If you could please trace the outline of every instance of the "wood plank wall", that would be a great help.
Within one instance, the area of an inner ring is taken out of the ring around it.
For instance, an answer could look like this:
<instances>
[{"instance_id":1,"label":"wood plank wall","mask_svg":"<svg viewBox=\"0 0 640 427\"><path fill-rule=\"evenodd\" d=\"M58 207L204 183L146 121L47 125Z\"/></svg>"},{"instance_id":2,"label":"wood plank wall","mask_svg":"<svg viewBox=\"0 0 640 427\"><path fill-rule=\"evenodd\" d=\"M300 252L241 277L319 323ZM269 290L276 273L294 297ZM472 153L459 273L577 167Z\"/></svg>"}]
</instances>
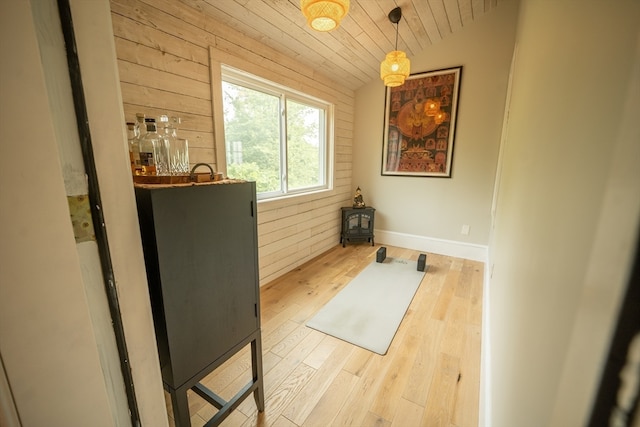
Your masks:
<instances>
[{"instance_id":1,"label":"wood plank wall","mask_svg":"<svg viewBox=\"0 0 640 427\"><path fill-rule=\"evenodd\" d=\"M204 12L175 0L111 0L112 20L125 116L126 120L133 120L138 111L153 117L163 114L177 115L183 119L179 134L189 140L190 160L192 164L202 162L212 164L217 171L215 131L216 127L213 113L211 77L219 63L225 63L333 103L335 110L335 141L333 149L334 185L332 190L309 195L258 203L258 225L261 286L338 244L340 228L339 207L350 205L353 191L351 179L354 108L354 92L337 83L318 76L314 69L306 67L225 25L206 16Z\"/></svg>"}]
</instances>

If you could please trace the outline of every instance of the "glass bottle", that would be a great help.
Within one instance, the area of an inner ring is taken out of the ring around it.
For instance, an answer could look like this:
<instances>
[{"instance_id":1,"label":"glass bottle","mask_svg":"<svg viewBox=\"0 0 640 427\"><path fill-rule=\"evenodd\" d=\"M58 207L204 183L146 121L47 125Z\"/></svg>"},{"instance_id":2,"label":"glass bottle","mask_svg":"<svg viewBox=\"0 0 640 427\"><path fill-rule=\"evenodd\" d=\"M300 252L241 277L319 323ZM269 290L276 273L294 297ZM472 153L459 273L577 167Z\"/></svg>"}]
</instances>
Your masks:
<instances>
[{"instance_id":1,"label":"glass bottle","mask_svg":"<svg viewBox=\"0 0 640 427\"><path fill-rule=\"evenodd\" d=\"M127 122L128 144L130 162L131 170L132 175L140 175L141 171L141 166L140 161L138 141L139 133L139 127L137 122Z\"/></svg>"},{"instance_id":2,"label":"glass bottle","mask_svg":"<svg viewBox=\"0 0 640 427\"><path fill-rule=\"evenodd\" d=\"M136 113L136 124L138 128L138 140L140 140L146 133L147 132L145 119L146 117L144 113Z\"/></svg>"},{"instance_id":3,"label":"glass bottle","mask_svg":"<svg viewBox=\"0 0 640 427\"><path fill-rule=\"evenodd\" d=\"M156 153L156 159L157 175L170 175L170 162L169 158L170 148L173 143L169 120L168 116L162 114L159 118L158 132L159 136L159 141Z\"/></svg>"},{"instance_id":4,"label":"glass bottle","mask_svg":"<svg viewBox=\"0 0 640 427\"><path fill-rule=\"evenodd\" d=\"M156 161L155 157L160 138L157 132L155 119L151 118L145 118L146 130L146 134L139 139L139 153L141 165L141 174L147 176L157 175Z\"/></svg>"},{"instance_id":5,"label":"glass bottle","mask_svg":"<svg viewBox=\"0 0 640 427\"><path fill-rule=\"evenodd\" d=\"M170 117L167 132L169 136L169 166L171 175L187 175L190 173L188 152L188 141L182 138L178 138L178 134L177 132L182 120L178 117Z\"/></svg>"},{"instance_id":6,"label":"glass bottle","mask_svg":"<svg viewBox=\"0 0 640 427\"><path fill-rule=\"evenodd\" d=\"M137 146L138 156L139 163L137 169L138 175L144 175L142 168L142 164L141 164L139 151L141 139L146 135L147 131L147 126L145 121L146 117L144 113L136 113L136 123L138 127L138 135L136 139L135 144Z\"/></svg>"},{"instance_id":7,"label":"glass bottle","mask_svg":"<svg viewBox=\"0 0 640 427\"><path fill-rule=\"evenodd\" d=\"M188 140L185 138L178 138L176 134L178 141L177 155L179 159L178 162L179 166L178 167L179 171L183 174L190 174L191 170L190 166ZM181 120L178 116L176 119L176 129L180 123L181 125Z\"/></svg>"},{"instance_id":8,"label":"glass bottle","mask_svg":"<svg viewBox=\"0 0 640 427\"><path fill-rule=\"evenodd\" d=\"M188 140L183 138L176 138L172 152L172 157L173 167L176 175L188 175L190 172L189 158L188 147Z\"/></svg>"}]
</instances>

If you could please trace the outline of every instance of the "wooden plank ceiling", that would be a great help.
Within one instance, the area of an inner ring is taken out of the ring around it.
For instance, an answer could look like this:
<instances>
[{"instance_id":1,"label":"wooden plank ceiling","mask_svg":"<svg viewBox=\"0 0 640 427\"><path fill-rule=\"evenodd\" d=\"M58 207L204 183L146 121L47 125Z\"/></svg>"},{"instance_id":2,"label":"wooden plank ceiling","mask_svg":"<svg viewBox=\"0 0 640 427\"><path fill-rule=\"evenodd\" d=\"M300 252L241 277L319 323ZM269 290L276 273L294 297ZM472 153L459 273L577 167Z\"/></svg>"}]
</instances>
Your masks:
<instances>
[{"instance_id":1,"label":"wooden plank ceiling","mask_svg":"<svg viewBox=\"0 0 640 427\"><path fill-rule=\"evenodd\" d=\"M183 3L199 10L245 35L305 64L331 79L353 90L379 77L379 65L387 53L395 48L396 27L386 16L396 6L401 6L403 15L398 27L398 49L406 52L409 58L466 26L498 6L499 0L351 0L349 13L336 30L326 33L322 33L311 30L300 10L300 0L179 0Z\"/></svg>"}]
</instances>

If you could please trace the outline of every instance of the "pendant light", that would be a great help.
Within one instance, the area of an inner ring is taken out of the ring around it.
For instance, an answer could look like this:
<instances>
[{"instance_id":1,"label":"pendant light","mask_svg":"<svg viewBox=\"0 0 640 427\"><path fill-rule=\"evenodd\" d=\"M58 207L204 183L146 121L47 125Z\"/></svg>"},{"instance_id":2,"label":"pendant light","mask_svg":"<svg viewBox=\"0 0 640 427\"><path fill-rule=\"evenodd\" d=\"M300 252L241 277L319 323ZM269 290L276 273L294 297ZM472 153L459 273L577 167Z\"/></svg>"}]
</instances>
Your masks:
<instances>
[{"instance_id":1,"label":"pendant light","mask_svg":"<svg viewBox=\"0 0 640 427\"><path fill-rule=\"evenodd\" d=\"M350 0L301 0L300 3L302 13L306 17L308 25L314 30L324 32L330 31L338 27L341 21L348 13L350 4Z\"/></svg>"},{"instance_id":2,"label":"pendant light","mask_svg":"<svg viewBox=\"0 0 640 427\"><path fill-rule=\"evenodd\" d=\"M387 54L385 59L380 66L380 74L381 78L384 82L385 86L394 87L402 85L410 73L410 61L406 56L405 52L397 50L398 30L398 23L402 16L401 8L396 6L388 15L389 20L396 25L396 36L395 49Z\"/></svg>"}]
</instances>

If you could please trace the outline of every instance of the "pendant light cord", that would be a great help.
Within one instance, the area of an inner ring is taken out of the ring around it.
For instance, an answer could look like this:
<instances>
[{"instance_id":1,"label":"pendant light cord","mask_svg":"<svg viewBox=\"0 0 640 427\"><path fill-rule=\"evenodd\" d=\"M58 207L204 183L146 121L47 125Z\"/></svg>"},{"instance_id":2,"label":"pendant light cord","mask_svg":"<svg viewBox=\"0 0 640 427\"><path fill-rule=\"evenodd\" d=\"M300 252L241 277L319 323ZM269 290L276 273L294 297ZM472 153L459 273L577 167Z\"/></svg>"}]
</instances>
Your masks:
<instances>
[{"instance_id":1,"label":"pendant light cord","mask_svg":"<svg viewBox=\"0 0 640 427\"><path fill-rule=\"evenodd\" d=\"M398 29L399 24L399 20L397 23L396 21L396 34L395 45L395 49L397 52L398 37L398 33L399 27Z\"/></svg>"},{"instance_id":2,"label":"pendant light cord","mask_svg":"<svg viewBox=\"0 0 640 427\"><path fill-rule=\"evenodd\" d=\"M399 28L399 21L401 20L402 16L402 12L400 7L396 7L396 8L389 12L388 17L389 20L396 25L396 29L395 50L397 51L398 38Z\"/></svg>"}]
</instances>

